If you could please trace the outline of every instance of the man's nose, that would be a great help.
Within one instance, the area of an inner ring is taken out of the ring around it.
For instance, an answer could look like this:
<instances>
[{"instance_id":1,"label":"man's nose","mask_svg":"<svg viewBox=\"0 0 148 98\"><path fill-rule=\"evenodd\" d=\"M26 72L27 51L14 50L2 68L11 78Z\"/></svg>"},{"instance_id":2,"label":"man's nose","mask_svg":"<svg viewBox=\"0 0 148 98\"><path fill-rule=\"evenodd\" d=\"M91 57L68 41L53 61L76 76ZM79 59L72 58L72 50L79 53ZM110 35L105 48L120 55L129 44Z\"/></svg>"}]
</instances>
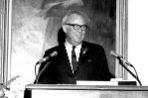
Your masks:
<instances>
[{"instance_id":1,"label":"man's nose","mask_svg":"<svg viewBox=\"0 0 148 98\"><path fill-rule=\"evenodd\" d=\"M77 31L81 33L82 32L84 32L81 28L77 30Z\"/></svg>"}]
</instances>

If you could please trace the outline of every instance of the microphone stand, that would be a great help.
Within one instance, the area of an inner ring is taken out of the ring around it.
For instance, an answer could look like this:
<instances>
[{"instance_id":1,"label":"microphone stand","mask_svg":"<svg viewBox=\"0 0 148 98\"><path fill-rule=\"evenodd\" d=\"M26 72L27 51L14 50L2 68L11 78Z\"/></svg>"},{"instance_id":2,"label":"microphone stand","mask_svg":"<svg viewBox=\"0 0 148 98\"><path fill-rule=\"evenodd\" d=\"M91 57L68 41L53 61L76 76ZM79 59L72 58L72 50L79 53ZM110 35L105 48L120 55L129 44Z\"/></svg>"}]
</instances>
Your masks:
<instances>
[{"instance_id":1,"label":"microphone stand","mask_svg":"<svg viewBox=\"0 0 148 98\"><path fill-rule=\"evenodd\" d=\"M142 84L135 69L133 65L131 64L127 64L130 66L133 68L134 68L134 70L136 73L136 75L131 72L126 66L122 59L120 58L122 57L117 57L119 61L120 64L133 76L138 82L141 87L142 85Z\"/></svg>"},{"instance_id":2,"label":"microphone stand","mask_svg":"<svg viewBox=\"0 0 148 98\"><path fill-rule=\"evenodd\" d=\"M41 76L41 75L45 70L51 62L47 62L43 68L42 68L40 72L39 71L37 75L36 73L36 78L34 83L37 84L40 76Z\"/></svg>"},{"instance_id":3,"label":"microphone stand","mask_svg":"<svg viewBox=\"0 0 148 98\"><path fill-rule=\"evenodd\" d=\"M38 67L39 68L40 68L40 67L43 62L44 64L46 60L41 60L43 59L39 60L35 65L35 69L34 72L37 79L37 73L40 71L39 70L40 69L38 69L38 71L38 72L37 71L37 66L40 66Z\"/></svg>"}]
</instances>

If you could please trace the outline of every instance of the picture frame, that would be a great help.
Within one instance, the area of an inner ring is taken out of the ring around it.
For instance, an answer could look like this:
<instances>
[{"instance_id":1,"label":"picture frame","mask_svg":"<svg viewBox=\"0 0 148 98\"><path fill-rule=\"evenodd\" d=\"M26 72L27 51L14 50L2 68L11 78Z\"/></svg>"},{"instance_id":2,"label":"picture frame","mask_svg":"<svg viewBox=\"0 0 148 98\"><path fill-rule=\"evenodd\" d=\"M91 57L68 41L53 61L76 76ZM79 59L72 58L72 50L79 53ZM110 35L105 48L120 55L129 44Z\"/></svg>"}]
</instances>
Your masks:
<instances>
[{"instance_id":1,"label":"picture frame","mask_svg":"<svg viewBox=\"0 0 148 98\"><path fill-rule=\"evenodd\" d=\"M60 25L61 17L64 15L65 11L61 12L63 11L61 9L65 10L64 7L70 7L67 5L60 5L60 2L56 1L57 2L48 2L48 4L46 0L38 0L36 1L32 0L27 2L27 0L0 0L1 7L0 10L0 23L1 29L0 33L1 37L0 42L1 42L0 53L1 57L0 62L1 63L0 68L0 82L5 82L18 75L23 76L24 74L24 78L17 79L21 81L26 80L28 75L33 76L32 80L24 82L25 84L33 82L34 77L35 79L34 72L34 66L37 61L43 56L45 50L52 47L56 45L58 43L53 39L57 39L55 32L57 32L57 26L59 29ZM101 44L105 49L106 54L109 61L110 59L112 63L108 62L115 68L111 69L112 73L118 78L128 79L127 78L127 73L122 67L116 59L110 55L110 51L112 50L126 58L128 57L128 16L127 18L128 12L128 0L116 0L115 12L115 30L114 28L115 34L111 34L111 35L115 35L114 38L114 43L113 48L106 49L107 46L103 45L104 40L102 43L98 43L100 40L100 38L96 38L95 33L92 35L88 34L86 40L93 42L97 44ZM79 2L78 6L80 6L84 4L84 0L76 0L76 2ZM29 72L22 72L22 70L26 71L28 66L31 71ZM93 24L90 25L93 26L97 23L95 19ZM50 7L52 7L52 14L50 14L50 10L49 12ZM58 24L54 25L56 24L50 24L50 22L54 22ZM94 4L98 1L94 0L94 2L90 2ZM98 14L94 14L97 18L100 13ZM57 12L60 8L61 13ZM102 25L98 25L94 28L96 28L100 26ZM105 45L109 45L110 43L109 42ZM42 5L38 5L37 2L41 4ZM15 7L14 4L18 4ZM54 15L58 15L55 18ZM96 20L100 22L102 20ZM96 29L94 29L90 32L92 32ZM74 7L74 9L76 9L77 10L78 9ZM48 32L50 32L50 37ZM46 41L48 43L43 43ZM67 0L62 0L65 1L69 1ZM90 5L86 6L90 7ZM105 17L102 15L101 13L102 17ZM51 17L50 19L47 17ZM90 16L91 18L94 16ZM103 35L101 36L105 36L107 35ZM103 10L103 7L99 7L102 8ZM109 19L107 22L110 21ZM50 31L53 30L53 32ZM103 0L106 1L108 0ZM60 6L65 6L63 7ZM87 9L82 9L85 10ZM111 40L110 38L109 41Z\"/></svg>"}]
</instances>

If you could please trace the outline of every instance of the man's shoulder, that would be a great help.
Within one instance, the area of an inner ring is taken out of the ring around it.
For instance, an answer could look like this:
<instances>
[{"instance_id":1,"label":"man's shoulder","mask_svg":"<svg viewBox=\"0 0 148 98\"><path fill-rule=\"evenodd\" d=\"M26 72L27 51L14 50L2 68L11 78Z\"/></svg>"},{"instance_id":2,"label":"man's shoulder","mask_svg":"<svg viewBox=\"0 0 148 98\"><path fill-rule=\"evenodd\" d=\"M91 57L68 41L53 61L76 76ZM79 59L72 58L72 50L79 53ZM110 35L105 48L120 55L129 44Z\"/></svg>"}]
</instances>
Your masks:
<instances>
[{"instance_id":1,"label":"man's shoulder","mask_svg":"<svg viewBox=\"0 0 148 98\"><path fill-rule=\"evenodd\" d=\"M48 55L52 53L58 52L61 48L61 46L59 45L57 45L53 47L48 49L45 51L45 55Z\"/></svg>"},{"instance_id":2,"label":"man's shoulder","mask_svg":"<svg viewBox=\"0 0 148 98\"><path fill-rule=\"evenodd\" d=\"M95 49L97 48L98 50L98 48L103 49L103 46L102 46L98 44L85 41L83 42L86 47L89 47Z\"/></svg>"},{"instance_id":3,"label":"man's shoulder","mask_svg":"<svg viewBox=\"0 0 148 98\"><path fill-rule=\"evenodd\" d=\"M85 45L84 50L86 48L89 52L90 54L95 56L96 58L96 56L100 57L105 56L105 49L104 49L102 45L101 47L101 45L89 42L84 42Z\"/></svg>"},{"instance_id":4,"label":"man's shoulder","mask_svg":"<svg viewBox=\"0 0 148 98\"><path fill-rule=\"evenodd\" d=\"M46 52L48 52L53 51L58 49L59 45L57 45L53 47L47 49Z\"/></svg>"}]
</instances>

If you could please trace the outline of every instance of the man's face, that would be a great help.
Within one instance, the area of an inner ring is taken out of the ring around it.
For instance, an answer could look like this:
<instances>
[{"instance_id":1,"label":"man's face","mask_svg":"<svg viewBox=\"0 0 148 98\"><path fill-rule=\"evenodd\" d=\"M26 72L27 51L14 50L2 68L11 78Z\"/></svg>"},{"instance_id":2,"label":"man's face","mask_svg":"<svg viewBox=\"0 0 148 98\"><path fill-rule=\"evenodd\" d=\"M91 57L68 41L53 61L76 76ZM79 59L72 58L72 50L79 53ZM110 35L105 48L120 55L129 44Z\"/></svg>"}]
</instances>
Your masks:
<instances>
[{"instance_id":1,"label":"man's face","mask_svg":"<svg viewBox=\"0 0 148 98\"><path fill-rule=\"evenodd\" d=\"M69 43L73 45L77 45L81 44L81 43L84 39L87 27L85 22L82 16L81 16L74 14L72 15L68 18L66 23L65 26L66 39Z\"/></svg>"}]
</instances>

